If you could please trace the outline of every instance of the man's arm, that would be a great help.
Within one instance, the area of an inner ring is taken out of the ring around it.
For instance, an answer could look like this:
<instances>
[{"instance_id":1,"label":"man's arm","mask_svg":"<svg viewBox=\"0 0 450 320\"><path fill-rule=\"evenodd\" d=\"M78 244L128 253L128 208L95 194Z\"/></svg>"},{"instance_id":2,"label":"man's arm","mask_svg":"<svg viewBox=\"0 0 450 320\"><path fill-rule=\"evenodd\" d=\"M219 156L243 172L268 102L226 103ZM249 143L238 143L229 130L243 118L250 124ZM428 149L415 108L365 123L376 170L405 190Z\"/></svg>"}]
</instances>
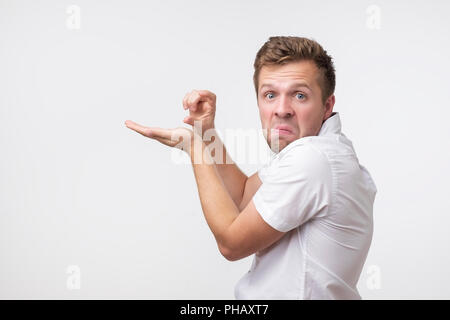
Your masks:
<instances>
[{"instance_id":1,"label":"man's arm","mask_svg":"<svg viewBox=\"0 0 450 320\"><path fill-rule=\"evenodd\" d=\"M183 107L185 110L189 109L189 115L183 121L193 127L194 131L196 130L195 124L201 124L200 131L196 133L203 135L207 132L209 137L213 137L210 140L204 141L206 145L213 143L217 149L221 150L222 157L219 160L214 151L212 155L216 161L217 171L233 201L240 211L245 207L251 198L259 187L261 183L256 174L252 175L249 179L233 161L228 153L224 144L217 133L214 123L216 104L216 98L215 94L207 90L193 90L185 95L183 99Z\"/></svg>"},{"instance_id":2,"label":"man's arm","mask_svg":"<svg viewBox=\"0 0 450 320\"><path fill-rule=\"evenodd\" d=\"M190 155L204 216L217 242L220 252L229 260L233 261L243 258L267 247L281 238L285 233L275 229L265 222L256 209L251 199L241 212L235 204L218 172L217 166L214 162L205 143L192 131L186 128L164 129L152 127L145 127L128 120L125 123L127 127L147 137L151 138L171 147L181 148ZM196 144L188 143L194 138L199 140L200 152L197 148ZM248 191L244 198L249 197L252 192ZM202 161L197 162L199 156ZM180 145L180 137L183 137Z\"/></svg>"},{"instance_id":3,"label":"man's arm","mask_svg":"<svg viewBox=\"0 0 450 320\"><path fill-rule=\"evenodd\" d=\"M247 177L232 160L227 151L225 146L215 130L213 128L213 135L216 140L204 141L207 146L214 142L216 146L220 145L222 148L222 159L216 159L216 168L226 188L238 209L242 211L246 206L258 189L262 183L257 173ZM213 152L211 156L215 157L215 152Z\"/></svg>"},{"instance_id":4,"label":"man's arm","mask_svg":"<svg viewBox=\"0 0 450 320\"><path fill-rule=\"evenodd\" d=\"M257 172L247 178L245 186L242 199L240 203L239 208L240 211L244 210L247 206L261 185L262 183L259 177Z\"/></svg>"},{"instance_id":5,"label":"man's arm","mask_svg":"<svg viewBox=\"0 0 450 320\"><path fill-rule=\"evenodd\" d=\"M224 144L218 135L215 129L210 129L212 133L214 138L209 141L205 141L205 145L210 145L213 141L216 146L220 146L222 149L222 156L220 160L215 157L215 149L212 155L215 160L217 170L227 190L234 202L239 209L242 201L245 188L246 184L248 178L231 159L228 153Z\"/></svg>"},{"instance_id":6,"label":"man's arm","mask_svg":"<svg viewBox=\"0 0 450 320\"><path fill-rule=\"evenodd\" d=\"M203 161L196 163L194 154L196 150L191 154L191 159L200 199L204 215L208 225L213 233L220 251L224 257L231 261L241 259L267 247L280 239L285 234L275 229L265 222L257 211L252 201L247 199L252 197L252 193L255 187L261 184L257 174L253 175L244 198L248 203L242 211L236 205L227 190L219 174L217 166L212 160L205 144L202 143L202 153Z\"/></svg>"}]
</instances>

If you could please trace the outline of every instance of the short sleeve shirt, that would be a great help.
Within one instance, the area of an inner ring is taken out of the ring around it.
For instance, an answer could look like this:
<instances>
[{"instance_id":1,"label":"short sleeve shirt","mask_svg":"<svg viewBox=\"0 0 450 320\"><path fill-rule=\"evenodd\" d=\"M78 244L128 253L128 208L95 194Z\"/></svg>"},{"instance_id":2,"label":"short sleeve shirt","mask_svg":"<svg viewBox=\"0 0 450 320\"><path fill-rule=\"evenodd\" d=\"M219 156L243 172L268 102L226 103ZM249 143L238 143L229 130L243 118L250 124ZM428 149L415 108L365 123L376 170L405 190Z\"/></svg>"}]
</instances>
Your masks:
<instances>
[{"instance_id":1,"label":"short sleeve shirt","mask_svg":"<svg viewBox=\"0 0 450 320\"><path fill-rule=\"evenodd\" d=\"M356 286L370 246L373 232L373 205L377 189L367 169L359 163L351 141L342 133L339 113L335 112L323 123L319 135L300 138L292 142L272 157L270 161L257 171L262 184L252 199L256 209L261 216L269 225L285 234L281 239L267 248L255 253L251 268L235 286L235 298L240 299L361 299Z\"/></svg>"}]
</instances>

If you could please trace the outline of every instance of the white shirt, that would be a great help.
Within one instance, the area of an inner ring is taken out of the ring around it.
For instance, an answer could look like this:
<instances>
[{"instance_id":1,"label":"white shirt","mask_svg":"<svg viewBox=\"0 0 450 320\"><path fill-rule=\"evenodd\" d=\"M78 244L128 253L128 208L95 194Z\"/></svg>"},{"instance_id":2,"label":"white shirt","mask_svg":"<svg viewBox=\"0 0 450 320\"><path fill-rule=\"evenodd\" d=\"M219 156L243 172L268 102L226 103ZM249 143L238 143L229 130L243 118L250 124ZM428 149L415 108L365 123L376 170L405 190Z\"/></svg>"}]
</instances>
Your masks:
<instances>
[{"instance_id":1,"label":"white shirt","mask_svg":"<svg viewBox=\"0 0 450 320\"><path fill-rule=\"evenodd\" d=\"M373 233L373 205L377 189L368 171L359 162L351 142L341 131L341 123L339 113L335 112L322 125L318 136L304 137L291 142L257 172L262 184L253 197L255 207L264 220L275 229L287 233L278 241L267 248L256 253L250 269L235 286L235 299L361 299L356 286L368 253Z\"/></svg>"}]
</instances>

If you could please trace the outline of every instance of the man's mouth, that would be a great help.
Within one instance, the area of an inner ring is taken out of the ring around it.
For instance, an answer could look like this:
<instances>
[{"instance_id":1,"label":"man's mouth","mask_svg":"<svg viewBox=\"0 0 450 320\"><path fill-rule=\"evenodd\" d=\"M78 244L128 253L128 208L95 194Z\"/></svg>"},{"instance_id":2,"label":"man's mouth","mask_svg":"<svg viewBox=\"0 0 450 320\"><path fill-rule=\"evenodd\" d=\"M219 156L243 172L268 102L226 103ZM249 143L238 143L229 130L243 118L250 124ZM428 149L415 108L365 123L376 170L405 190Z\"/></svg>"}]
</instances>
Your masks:
<instances>
[{"instance_id":1,"label":"man's mouth","mask_svg":"<svg viewBox=\"0 0 450 320\"><path fill-rule=\"evenodd\" d=\"M293 130L290 126L284 125L278 125L273 129L277 131L279 135L291 135L293 134Z\"/></svg>"}]
</instances>

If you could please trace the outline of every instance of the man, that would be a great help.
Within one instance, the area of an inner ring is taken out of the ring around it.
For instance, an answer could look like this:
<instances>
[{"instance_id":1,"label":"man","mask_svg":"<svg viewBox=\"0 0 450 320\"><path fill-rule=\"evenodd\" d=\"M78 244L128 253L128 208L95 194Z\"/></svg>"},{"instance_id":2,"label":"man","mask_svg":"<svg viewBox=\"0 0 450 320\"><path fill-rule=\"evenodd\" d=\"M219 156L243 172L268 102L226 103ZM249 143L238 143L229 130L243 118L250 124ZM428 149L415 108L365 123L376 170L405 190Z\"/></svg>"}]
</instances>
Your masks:
<instances>
[{"instance_id":1,"label":"man","mask_svg":"<svg viewBox=\"0 0 450 320\"><path fill-rule=\"evenodd\" d=\"M216 96L207 90L194 90L185 96L182 106L190 111L184 122L191 125L201 123L201 129L190 130L186 128L166 129L143 127L131 121L125 121L129 128L172 147L180 147L190 155L205 218L224 257L232 261L255 254L252 266L235 287L236 299L361 299L356 286L370 246L373 232L373 204L377 189L367 170L359 163L351 142L342 132L339 113L333 112L335 81L335 72L332 59L318 43L309 39L297 37L271 37L258 52L255 61L254 81L262 127L269 130L265 138L272 149L276 138L278 150L267 164L248 178L235 164L228 164L225 146L215 150L214 160L207 144L221 142L216 135L214 142L200 140L206 130L214 130Z\"/></svg>"}]
</instances>

